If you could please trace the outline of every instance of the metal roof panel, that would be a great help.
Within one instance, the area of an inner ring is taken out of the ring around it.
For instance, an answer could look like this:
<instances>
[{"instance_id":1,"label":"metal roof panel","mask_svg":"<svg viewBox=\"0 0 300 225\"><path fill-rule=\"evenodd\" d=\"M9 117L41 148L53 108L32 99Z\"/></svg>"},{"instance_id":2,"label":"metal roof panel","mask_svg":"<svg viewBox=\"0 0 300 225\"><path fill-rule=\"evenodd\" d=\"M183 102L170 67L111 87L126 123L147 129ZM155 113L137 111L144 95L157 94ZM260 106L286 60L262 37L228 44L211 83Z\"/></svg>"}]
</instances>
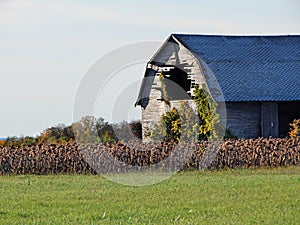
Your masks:
<instances>
[{"instance_id":1,"label":"metal roof panel","mask_svg":"<svg viewBox=\"0 0 300 225\"><path fill-rule=\"evenodd\" d=\"M223 93L225 101L296 101L300 100L300 35L274 36L234 36L212 35L196 35L174 34L173 36L179 41L200 60L205 63L214 74L219 83Z\"/></svg>"}]
</instances>

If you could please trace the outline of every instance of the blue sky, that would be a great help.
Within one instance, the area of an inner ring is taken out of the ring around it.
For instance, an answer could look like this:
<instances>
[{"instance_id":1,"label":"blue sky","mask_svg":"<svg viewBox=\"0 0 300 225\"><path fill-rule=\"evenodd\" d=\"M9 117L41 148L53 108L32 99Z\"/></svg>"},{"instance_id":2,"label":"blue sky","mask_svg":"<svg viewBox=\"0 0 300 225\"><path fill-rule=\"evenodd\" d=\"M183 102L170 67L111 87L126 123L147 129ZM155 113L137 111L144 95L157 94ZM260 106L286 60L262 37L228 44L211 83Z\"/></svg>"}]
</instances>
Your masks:
<instances>
[{"instance_id":1,"label":"blue sky","mask_svg":"<svg viewBox=\"0 0 300 225\"><path fill-rule=\"evenodd\" d=\"M34 135L46 128L60 123L71 124L74 98L82 77L95 61L113 49L126 44L139 41L152 40L163 41L172 33L229 34L299 34L300 10L300 3L296 0L262 0L240 1L236 0L218 1L151 1L73 1L0 0L0 80L1 84L0 93L1 98L0 119L0 136L15 135ZM123 78L119 79L120 85L127 79L137 80L143 76L144 64L140 64L123 71ZM96 116L109 117L107 109L110 103L108 99L103 106L98 106ZM138 113L134 112L131 116L138 117ZM134 99L129 100L134 103Z\"/></svg>"}]
</instances>

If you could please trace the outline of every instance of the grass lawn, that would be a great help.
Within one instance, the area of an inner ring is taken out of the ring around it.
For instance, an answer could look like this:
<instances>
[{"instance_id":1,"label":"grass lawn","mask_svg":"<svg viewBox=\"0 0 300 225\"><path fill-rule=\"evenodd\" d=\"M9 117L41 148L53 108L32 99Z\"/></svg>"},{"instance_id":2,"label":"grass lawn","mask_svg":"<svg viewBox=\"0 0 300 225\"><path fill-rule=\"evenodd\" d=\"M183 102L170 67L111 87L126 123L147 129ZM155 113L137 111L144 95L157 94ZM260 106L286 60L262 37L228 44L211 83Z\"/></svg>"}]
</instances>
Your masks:
<instances>
[{"instance_id":1,"label":"grass lawn","mask_svg":"<svg viewBox=\"0 0 300 225\"><path fill-rule=\"evenodd\" d=\"M60 175L38 176L0 176L0 224L299 224L300 218L300 167L288 167L290 168L266 169L255 169L197 172L199 171L182 172L161 183L149 186L136 187L120 185L107 180L99 175Z\"/></svg>"}]
</instances>

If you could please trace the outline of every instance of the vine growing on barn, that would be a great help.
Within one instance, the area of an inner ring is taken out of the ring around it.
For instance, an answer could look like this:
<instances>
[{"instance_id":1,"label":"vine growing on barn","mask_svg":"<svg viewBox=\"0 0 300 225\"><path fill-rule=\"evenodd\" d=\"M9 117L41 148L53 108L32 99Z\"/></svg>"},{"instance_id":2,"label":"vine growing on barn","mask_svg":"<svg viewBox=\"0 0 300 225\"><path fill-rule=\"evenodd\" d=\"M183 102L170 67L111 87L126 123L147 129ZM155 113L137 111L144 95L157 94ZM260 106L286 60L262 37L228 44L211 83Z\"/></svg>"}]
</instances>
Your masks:
<instances>
[{"instance_id":1,"label":"vine growing on barn","mask_svg":"<svg viewBox=\"0 0 300 225\"><path fill-rule=\"evenodd\" d=\"M180 140L181 128L181 121L180 116L178 111L174 106L171 110L165 113L161 116L160 121L156 124L152 130L150 137L155 140L161 140L162 138L165 140L174 140L178 141Z\"/></svg>"},{"instance_id":2,"label":"vine growing on barn","mask_svg":"<svg viewBox=\"0 0 300 225\"><path fill-rule=\"evenodd\" d=\"M195 112L186 100L182 100L178 108L178 109L174 107L170 110L162 115L158 124L155 125L150 136L154 139L174 140L177 141L184 140L197 141L199 137L199 121L197 113Z\"/></svg>"},{"instance_id":3,"label":"vine growing on barn","mask_svg":"<svg viewBox=\"0 0 300 225\"><path fill-rule=\"evenodd\" d=\"M221 135L222 128L220 122L220 117L218 113L217 112L217 107L218 105L212 98L206 90L204 86L202 88L196 87L194 91L194 99L199 117L200 121L199 131L200 139L210 140L211 139L218 139L222 138Z\"/></svg>"},{"instance_id":4,"label":"vine growing on barn","mask_svg":"<svg viewBox=\"0 0 300 225\"><path fill-rule=\"evenodd\" d=\"M159 75L159 79L161 83L162 94L162 98L165 103L169 106L170 106L170 102L168 96L167 89L166 87L165 78L162 72L160 72Z\"/></svg>"},{"instance_id":5,"label":"vine growing on barn","mask_svg":"<svg viewBox=\"0 0 300 225\"><path fill-rule=\"evenodd\" d=\"M177 141L184 140L192 140L196 141L201 140L211 140L213 139L218 140L222 137L222 133L223 129L220 123L220 118L217 112L217 104L212 98L203 86L203 88L196 87L194 91L194 100L196 107L196 112L194 111L186 100L182 100L177 110L174 106L171 110L170 110L162 115L158 124L156 124L152 130L150 137L154 139L161 139L163 135L165 140L173 139ZM162 85L162 92L163 96L168 96L165 90L165 86ZM168 104L170 104L168 100Z\"/></svg>"}]
</instances>

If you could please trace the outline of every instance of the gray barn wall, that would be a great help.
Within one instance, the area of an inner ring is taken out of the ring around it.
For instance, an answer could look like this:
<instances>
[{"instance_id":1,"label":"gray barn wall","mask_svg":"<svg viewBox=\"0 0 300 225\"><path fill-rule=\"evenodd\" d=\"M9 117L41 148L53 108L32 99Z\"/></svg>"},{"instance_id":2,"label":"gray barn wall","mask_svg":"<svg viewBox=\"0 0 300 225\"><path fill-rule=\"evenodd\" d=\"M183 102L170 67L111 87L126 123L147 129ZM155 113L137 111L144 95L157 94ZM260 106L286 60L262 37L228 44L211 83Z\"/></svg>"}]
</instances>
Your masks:
<instances>
[{"instance_id":1,"label":"gray barn wall","mask_svg":"<svg viewBox=\"0 0 300 225\"><path fill-rule=\"evenodd\" d=\"M159 122L160 118L161 115L166 111L167 107L164 101L157 100L162 98L161 87L160 81L158 76L156 76L152 85L152 86L149 98L149 102L145 110L142 107L142 135L144 140L146 140L151 130L155 124Z\"/></svg>"},{"instance_id":2,"label":"gray barn wall","mask_svg":"<svg viewBox=\"0 0 300 225\"><path fill-rule=\"evenodd\" d=\"M244 138L252 138L260 136L260 132L261 128L260 129L261 114L260 103L256 102L236 102L232 103L228 102L226 103L227 117L227 128L231 130L233 134L239 137Z\"/></svg>"},{"instance_id":3,"label":"gray barn wall","mask_svg":"<svg viewBox=\"0 0 300 225\"><path fill-rule=\"evenodd\" d=\"M277 102L262 102L261 105L261 136L266 137L278 137L278 130L279 132L278 126L279 128L278 119L278 106Z\"/></svg>"}]
</instances>

